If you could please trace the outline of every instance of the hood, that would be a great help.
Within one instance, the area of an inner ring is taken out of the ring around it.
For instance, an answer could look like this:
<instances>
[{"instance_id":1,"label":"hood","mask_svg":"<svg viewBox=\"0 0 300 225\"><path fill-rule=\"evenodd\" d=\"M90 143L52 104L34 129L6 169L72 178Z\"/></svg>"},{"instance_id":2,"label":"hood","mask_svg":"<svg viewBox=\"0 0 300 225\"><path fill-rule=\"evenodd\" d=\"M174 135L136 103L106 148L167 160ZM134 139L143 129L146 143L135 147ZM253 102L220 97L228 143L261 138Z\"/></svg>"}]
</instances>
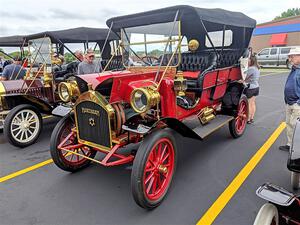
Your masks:
<instances>
[{"instance_id":1,"label":"hood","mask_svg":"<svg viewBox=\"0 0 300 225\"><path fill-rule=\"evenodd\" d=\"M129 76L142 76L144 80L145 79L153 79L157 71L157 68L149 69L145 70L140 68L130 68L129 70L117 71L108 71L101 73L78 75L76 76L88 84L92 84L92 88L95 90L98 85L102 83L102 82L111 78L115 79L128 77ZM169 73L171 74L175 74L176 70ZM170 76L169 75L168 71L165 76L166 77ZM160 74L164 73L161 69ZM134 78L131 79L135 80Z\"/></svg>"},{"instance_id":2,"label":"hood","mask_svg":"<svg viewBox=\"0 0 300 225\"><path fill-rule=\"evenodd\" d=\"M92 88L94 89L105 80L106 80L110 78L122 76L131 74L131 72L126 70L124 71L117 71L113 72L111 71L107 71L103 73L87 74L83 75L79 75L76 77L78 77L84 81L88 84L92 84Z\"/></svg>"},{"instance_id":3,"label":"hood","mask_svg":"<svg viewBox=\"0 0 300 225\"><path fill-rule=\"evenodd\" d=\"M12 93L14 93L17 91L21 90L21 88L26 89L27 89L32 81L30 80L9 80L7 81L1 81L0 84L0 95ZM43 87L43 86L40 81L36 80L37 81L34 81L31 87L34 88L38 88Z\"/></svg>"}]
</instances>

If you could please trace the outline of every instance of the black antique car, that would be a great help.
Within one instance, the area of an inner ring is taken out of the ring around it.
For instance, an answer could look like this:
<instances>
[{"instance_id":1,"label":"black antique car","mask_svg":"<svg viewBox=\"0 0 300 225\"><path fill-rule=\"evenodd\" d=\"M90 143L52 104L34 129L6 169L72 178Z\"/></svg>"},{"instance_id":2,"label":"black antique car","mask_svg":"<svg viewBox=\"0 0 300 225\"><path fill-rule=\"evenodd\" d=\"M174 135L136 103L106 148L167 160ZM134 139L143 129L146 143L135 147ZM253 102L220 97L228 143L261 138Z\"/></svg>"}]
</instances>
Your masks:
<instances>
[{"instance_id":1,"label":"black antique car","mask_svg":"<svg viewBox=\"0 0 300 225\"><path fill-rule=\"evenodd\" d=\"M300 225L300 196L289 192L280 187L273 184L267 183L258 188L257 192L256 192L258 196L270 202L265 204L264 204L259 211L257 215L255 220L254 225L285 225L289 224L294 225ZM291 171L291 184L293 189L299 189L300 183L300 121L298 118L294 131L292 145L290 150L287 164L287 168Z\"/></svg>"},{"instance_id":2,"label":"black antique car","mask_svg":"<svg viewBox=\"0 0 300 225\"><path fill-rule=\"evenodd\" d=\"M294 190L295 189L299 189L300 185L300 119L298 118L295 128L294 132L292 145L289 154L289 159L288 157L287 167L291 172L291 184Z\"/></svg>"},{"instance_id":3,"label":"black antique car","mask_svg":"<svg viewBox=\"0 0 300 225\"><path fill-rule=\"evenodd\" d=\"M268 201L268 203L265 203L260 209L257 215L253 225L300 225L300 196L289 192L282 188L273 184L267 183L257 188L256 194L261 198Z\"/></svg>"},{"instance_id":4,"label":"black antique car","mask_svg":"<svg viewBox=\"0 0 300 225\"><path fill-rule=\"evenodd\" d=\"M42 129L42 115L52 115L52 111L58 104L62 102L58 95L57 90L58 84L68 79L72 76L76 75L78 60L67 65L63 65L61 60L58 56L64 55L65 49L74 55L72 51L68 48L67 44L72 43L81 43L88 47L88 43L96 43L102 53L102 59L105 60L109 59L111 55L111 47L110 42L119 39L114 33L108 33L108 29L104 29L80 27L72 29L56 31L49 31L30 35L23 37L28 44L29 55L27 72L25 78L20 80L10 80L0 82L0 120L4 126L4 134L9 142L14 145L20 147L25 147L34 143L38 138ZM104 43L107 39L107 44Z\"/></svg>"}]
</instances>

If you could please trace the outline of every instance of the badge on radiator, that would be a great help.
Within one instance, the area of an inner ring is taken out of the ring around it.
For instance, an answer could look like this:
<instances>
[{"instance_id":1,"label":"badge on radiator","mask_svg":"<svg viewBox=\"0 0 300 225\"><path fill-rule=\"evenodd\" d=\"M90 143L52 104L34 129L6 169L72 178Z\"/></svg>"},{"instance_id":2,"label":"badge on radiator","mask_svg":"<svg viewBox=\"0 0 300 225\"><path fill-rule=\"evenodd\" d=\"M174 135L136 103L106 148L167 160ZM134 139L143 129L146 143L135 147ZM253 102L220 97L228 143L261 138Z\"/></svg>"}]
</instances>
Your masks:
<instances>
[{"instance_id":1,"label":"badge on radiator","mask_svg":"<svg viewBox=\"0 0 300 225\"><path fill-rule=\"evenodd\" d=\"M95 126L95 119L93 118L89 118L89 125L93 127Z\"/></svg>"}]
</instances>

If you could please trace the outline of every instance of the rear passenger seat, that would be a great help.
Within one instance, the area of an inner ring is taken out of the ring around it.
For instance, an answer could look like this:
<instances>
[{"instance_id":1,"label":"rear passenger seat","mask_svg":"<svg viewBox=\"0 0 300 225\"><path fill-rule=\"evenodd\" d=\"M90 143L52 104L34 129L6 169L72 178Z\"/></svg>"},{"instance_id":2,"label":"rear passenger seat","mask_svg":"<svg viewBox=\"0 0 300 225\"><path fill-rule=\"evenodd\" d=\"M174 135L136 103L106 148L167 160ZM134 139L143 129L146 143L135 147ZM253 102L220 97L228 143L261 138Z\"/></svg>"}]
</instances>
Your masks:
<instances>
[{"instance_id":1,"label":"rear passenger seat","mask_svg":"<svg viewBox=\"0 0 300 225\"><path fill-rule=\"evenodd\" d=\"M121 56L117 55L119 56L114 56L109 65L108 68L106 68L107 71L117 69L124 69L124 67L122 61L122 56ZM107 64L109 60L110 59L104 59L101 61L101 65L103 69L104 69Z\"/></svg>"},{"instance_id":2,"label":"rear passenger seat","mask_svg":"<svg viewBox=\"0 0 300 225\"><path fill-rule=\"evenodd\" d=\"M185 71L203 71L213 64L216 55L214 51L210 50L211 51L205 51L193 53L189 52L182 53L181 56L181 62L179 66L178 65L178 70ZM239 62L239 58L241 57L242 53L240 49L237 50L233 49L224 49L222 54L219 59L217 63L217 68L221 68L228 67L233 65L237 65ZM166 54L164 57L162 65L165 66L167 65L171 57L171 54ZM174 66L178 64L178 55L175 55L171 65ZM221 50L216 51L220 54ZM162 57L161 55L160 60Z\"/></svg>"}]
</instances>

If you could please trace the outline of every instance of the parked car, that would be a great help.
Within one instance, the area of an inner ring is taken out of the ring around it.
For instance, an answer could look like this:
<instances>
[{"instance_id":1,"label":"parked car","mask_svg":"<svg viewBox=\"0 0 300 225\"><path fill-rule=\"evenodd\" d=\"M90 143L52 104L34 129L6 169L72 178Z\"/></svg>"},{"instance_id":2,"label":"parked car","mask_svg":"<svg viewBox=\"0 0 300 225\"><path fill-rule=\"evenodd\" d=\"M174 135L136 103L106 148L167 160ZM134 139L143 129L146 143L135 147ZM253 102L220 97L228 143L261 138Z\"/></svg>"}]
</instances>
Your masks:
<instances>
[{"instance_id":1,"label":"parked car","mask_svg":"<svg viewBox=\"0 0 300 225\"><path fill-rule=\"evenodd\" d=\"M265 48L260 51L257 55L257 57L259 65L264 66L285 66L290 69L291 67L291 65L288 59L288 53L289 53L291 48L298 47L296 46L288 46L284 47L277 47Z\"/></svg>"},{"instance_id":2,"label":"parked car","mask_svg":"<svg viewBox=\"0 0 300 225\"><path fill-rule=\"evenodd\" d=\"M267 201L260 209L256 217L253 225L300 225L300 195L295 195L280 187L270 183L266 183L257 189L256 194L261 198Z\"/></svg>"},{"instance_id":3,"label":"parked car","mask_svg":"<svg viewBox=\"0 0 300 225\"><path fill-rule=\"evenodd\" d=\"M66 65L62 65L62 60L57 56L64 55L64 49L70 50L70 53L73 54L71 50L64 44L69 43L81 43L86 44L90 42L96 42L102 51L106 53L106 49L102 49L107 37L110 42L119 38L114 34L108 35L108 29L82 28L71 29L58 31L46 32L25 36L30 54L29 65L25 78L20 80L10 80L0 82L0 116L1 124L4 125L4 134L8 141L12 144L19 147L25 147L34 143L38 138L42 129L42 115L52 115L52 111L56 106L62 102L57 93L58 84L68 79L72 76L76 74L78 61ZM110 45L109 43L104 47L109 49L108 59L110 56Z\"/></svg>"},{"instance_id":4,"label":"parked car","mask_svg":"<svg viewBox=\"0 0 300 225\"><path fill-rule=\"evenodd\" d=\"M186 137L202 140L219 128L228 125L231 135L235 138L240 137L245 131L248 113L248 102L243 92L245 87L238 81L242 78L239 60L243 56L248 57L248 46L256 21L240 13L217 9L206 9L189 6L176 6L109 19L106 23L115 32L121 34L121 45L125 70L80 76L76 76L76 87L69 88L70 94L74 88L78 90L73 110L58 123L52 133L50 144L51 155L56 165L64 171L74 172L87 167L91 161L107 166L115 166L129 163L133 163L131 178L132 194L138 206L149 209L157 207L165 198L174 176L177 162L177 148L173 130ZM121 150L132 143L140 143L138 149L125 152ZM105 153L100 160L94 158L97 152Z\"/></svg>"},{"instance_id":5,"label":"parked car","mask_svg":"<svg viewBox=\"0 0 300 225\"><path fill-rule=\"evenodd\" d=\"M0 55L4 56L5 59L4 60L2 67L0 67L0 75L1 77L4 67L12 63L13 59L13 57L5 52L5 48L10 48L12 47L19 48L20 54L19 56L23 59L25 59L24 53L24 49L26 48L28 43L24 40L24 36L18 35L13 36L1 37L0 38ZM1 129L1 123L0 125L0 131ZM26 66L26 63L23 65Z\"/></svg>"},{"instance_id":6,"label":"parked car","mask_svg":"<svg viewBox=\"0 0 300 225\"><path fill-rule=\"evenodd\" d=\"M299 189L300 185L300 120L298 117L295 128L293 136L293 140L292 145L290 150L287 164L287 168L291 171L291 184L294 190L295 189Z\"/></svg>"}]
</instances>

